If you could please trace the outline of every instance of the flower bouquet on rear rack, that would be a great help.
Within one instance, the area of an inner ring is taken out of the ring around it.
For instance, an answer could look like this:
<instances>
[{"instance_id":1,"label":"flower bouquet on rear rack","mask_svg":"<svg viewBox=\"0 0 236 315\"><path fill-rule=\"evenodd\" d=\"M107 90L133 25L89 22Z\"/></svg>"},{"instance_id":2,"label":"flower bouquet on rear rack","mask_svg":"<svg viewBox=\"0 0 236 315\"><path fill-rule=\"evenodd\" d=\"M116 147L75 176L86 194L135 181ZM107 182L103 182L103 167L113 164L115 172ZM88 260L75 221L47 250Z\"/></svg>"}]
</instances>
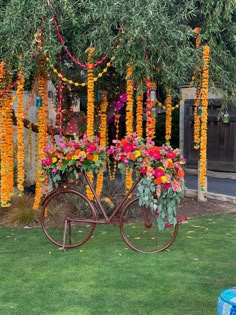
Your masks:
<instances>
[{"instance_id":1,"label":"flower bouquet on rear rack","mask_svg":"<svg viewBox=\"0 0 236 315\"><path fill-rule=\"evenodd\" d=\"M74 138L74 140L60 141L55 145L48 144L44 149L45 157L41 160L42 168L47 174L51 179L56 187L58 186L59 182L66 180L67 182L76 180L79 178L79 174L83 171L88 172L93 172L97 173L103 169L105 169L108 159L106 152L106 148L100 145L100 140L97 136L89 140L85 134L82 139Z\"/></svg>"},{"instance_id":2,"label":"flower bouquet on rear rack","mask_svg":"<svg viewBox=\"0 0 236 315\"><path fill-rule=\"evenodd\" d=\"M151 208L151 210L157 214L157 221L159 230L163 230L166 223L173 224L177 224L176 213L176 207L184 195L184 171L182 167L185 162L178 149L173 149L170 145L156 146L153 141L146 142L134 134L131 136L127 136L123 139L119 141L115 140L113 145L108 150L108 154L113 156L114 159L119 162L119 167L123 172L128 167L134 169L139 177L141 178L138 185L138 190L139 204Z\"/></svg>"}]
</instances>

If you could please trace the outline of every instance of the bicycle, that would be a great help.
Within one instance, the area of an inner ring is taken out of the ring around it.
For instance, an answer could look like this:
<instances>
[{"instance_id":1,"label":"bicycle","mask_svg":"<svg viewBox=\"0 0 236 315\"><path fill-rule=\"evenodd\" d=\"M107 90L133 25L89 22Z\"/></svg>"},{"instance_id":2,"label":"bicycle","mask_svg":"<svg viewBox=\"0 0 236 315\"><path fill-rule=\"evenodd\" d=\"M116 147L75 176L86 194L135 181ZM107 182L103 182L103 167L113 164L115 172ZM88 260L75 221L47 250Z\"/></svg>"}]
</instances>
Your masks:
<instances>
[{"instance_id":1,"label":"bicycle","mask_svg":"<svg viewBox=\"0 0 236 315\"><path fill-rule=\"evenodd\" d=\"M157 225L157 218L158 212L154 213L148 208L139 205L139 197L130 198L139 181L136 181L120 203L115 208L109 217L102 204L100 199L97 195L94 187L84 172L83 175L86 182L93 194L94 198L94 203L89 200L86 195L74 188L58 188L53 190L42 202L42 208L40 216L40 224L46 236L50 241L64 250L81 246L89 240L93 233L97 224L111 224L119 227L121 235L123 239L129 247L138 252L149 253L155 253L160 252L168 248L174 241L178 232L178 222L175 226L167 223L164 231L159 231ZM102 220L98 215L99 208Z\"/></svg>"}]
</instances>

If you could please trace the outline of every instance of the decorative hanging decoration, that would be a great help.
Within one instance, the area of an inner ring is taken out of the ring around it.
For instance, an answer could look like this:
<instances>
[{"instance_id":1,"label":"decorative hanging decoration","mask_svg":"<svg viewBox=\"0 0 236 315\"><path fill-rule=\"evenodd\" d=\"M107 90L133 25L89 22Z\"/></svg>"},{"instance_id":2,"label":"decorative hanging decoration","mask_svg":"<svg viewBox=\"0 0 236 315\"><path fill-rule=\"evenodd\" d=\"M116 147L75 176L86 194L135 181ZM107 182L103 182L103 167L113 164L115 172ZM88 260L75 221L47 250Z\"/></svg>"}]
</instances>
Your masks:
<instances>
[{"instance_id":1,"label":"decorative hanging decoration","mask_svg":"<svg viewBox=\"0 0 236 315\"><path fill-rule=\"evenodd\" d=\"M196 73L196 88L194 104L194 149L199 149L200 145L200 136L201 118L202 109L200 105L201 97L201 66L199 62L197 62L195 71ZM196 47L197 51L200 48L201 42L200 34L201 28L200 29L199 27L194 29L196 41L195 42Z\"/></svg>"},{"instance_id":2,"label":"decorative hanging decoration","mask_svg":"<svg viewBox=\"0 0 236 315\"><path fill-rule=\"evenodd\" d=\"M201 191L204 192L206 191L206 186L207 164L207 135L208 113L208 96L209 74L209 68L210 52L210 48L207 44L203 48L203 61L202 82L202 105L201 126L201 133L200 154L200 171L199 175L200 179L200 183Z\"/></svg>"},{"instance_id":3,"label":"decorative hanging decoration","mask_svg":"<svg viewBox=\"0 0 236 315\"><path fill-rule=\"evenodd\" d=\"M154 90L154 85L151 81L150 79L146 79L146 90L147 88L146 97L147 97L146 104L146 138L147 142L152 141L155 136L155 120L152 115L152 108L155 104L156 103L156 99L154 98L155 88ZM151 98L152 96L152 100Z\"/></svg>"},{"instance_id":4,"label":"decorative hanging decoration","mask_svg":"<svg viewBox=\"0 0 236 315\"><path fill-rule=\"evenodd\" d=\"M88 74L87 95L87 136L89 139L93 137L94 133L94 79L92 61L92 56L94 51L94 47L90 47L88 53ZM91 190L89 186L87 184L86 190L88 199L91 200L93 199L93 195ZM93 182L93 175L92 173L88 173L87 175L90 181Z\"/></svg>"},{"instance_id":5,"label":"decorative hanging decoration","mask_svg":"<svg viewBox=\"0 0 236 315\"><path fill-rule=\"evenodd\" d=\"M53 65L54 64L49 63L49 67L50 66L53 72L54 73L64 82L66 82L71 85L74 85L76 87L80 87L78 86L84 87L88 84L84 82L82 82L82 83L74 81L63 76L62 72L57 70ZM111 61L107 63L105 68L100 72L99 72L97 76L92 79L96 82L100 78L106 73L107 73L108 69L112 64L112 62L114 59L115 58L111 58ZM48 61L49 62L50 60L47 56L46 61Z\"/></svg>"},{"instance_id":6,"label":"decorative hanging decoration","mask_svg":"<svg viewBox=\"0 0 236 315\"><path fill-rule=\"evenodd\" d=\"M137 102L136 119L136 128L137 136L139 137L143 137L143 94L138 94L136 100L137 98Z\"/></svg>"},{"instance_id":7,"label":"decorative hanging decoration","mask_svg":"<svg viewBox=\"0 0 236 315\"><path fill-rule=\"evenodd\" d=\"M132 78L133 70L131 66L128 66L127 69L127 78L126 76L127 84L127 92L126 90L127 95L126 114L126 134L127 136L132 135L133 131L133 107L134 99L133 101L134 87L134 83ZM126 184L126 190L129 190L132 186L133 181L132 180L132 169L130 169L126 168L125 182Z\"/></svg>"},{"instance_id":8,"label":"decorative hanging decoration","mask_svg":"<svg viewBox=\"0 0 236 315\"><path fill-rule=\"evenodd\" d=\"M18 100L17 111L17 184L18 192L20 196L24 194L24 175L25 177L24 168L24 158L25 160L24 151L24 121L23 123L24 115L24 77L23 72L21 67L19 67L18 71L18 75L17 90L16 92Z\"/></svg>"},{"instance_id":9,"label":"decorative hanging decoration","mask_svg":"<svg viewBox=\"0 0 236 315\"><path fill-rule=\"evenodd\" d=\"M108 92L104 91L102 93L102 99L100 115L101 119L100 120L100 145L101 145L106 148L107 146L107 110L108 104L107 93ZM99 197L100 197L102 191L103 185L104 175L104 171L102 170L97 176L97 181L96 192Z\"/></svg>"},{"instance_id":10,"label":"decorative hanging decoration","mask_svg":"<svg viewBox=\"0 0 236 315\"><path fill-rule=\"evenodd\" d=\"M155 82L151 82L151 89L150 93L151 107L152 123L152 139L154 139L156 135L156 125L157 109L156 105L157 101L156 92L156 84Z\"/></svg>"},{"instance_id":11,"label":"decorative hanging decoration","mask_svg":"<svg viewBox=\"0 0 236 315\"><path fill-rule=\"evenodd\" d=\"M14 188L14 177L13 173L14 163L14 143L13 139L12 116L12 100L11 91L8 91L7 96L3 101L1 112L1 131L0 135L1 147L1 206L6 207L10 206Z\"/></svg>"},{"instance_id":12,"label":"decorative hanging decoration","mask_svg":"<svg viewBox=\"0 0 236 315\"><path fill-rule=\"evenodd\" d=\"M38 107L38 127L39 131L38 136L37 160L36 175L36 186L35 199L33 207L34 210L37 210L39 207L42 194L42 184L44 180L48 180L42 177L42 173L41 160L44 156L44 149L46 145L47 141L47 119L48 115L47 104L47 78L44 66L44 61L43 57L40 61L39 85L39 96L41 97L42 101L42 107Z\"/></svg>"},{"instance_id":13,"label":"decorative hanging decoration","mask_svg":"<svg viewBox=\"0 0 236 315\"><path fill-rule=\"evenodd\" d=\"M119 139L119 135L120 131L119 132L120 118L120 114L118 112L117 108L119 108L120 107L115 107L114 120L115 129L116 131L115 136L115 140L117 140ZM110 180L114 180L116 175L118 164L116 160L113 160L113 171L111 168L111 164L108 164L108 172ZM123 104L122 105L123 107Z\"/></svg>"},{"instance_id":14,"label":"decorative hanging decoration","mask_svg":"<svg viewBox=\"0 0 236 315\"><path fill-rule=\"evenodd\" d=\"M226 110L223 115L222 120L223 123L225 124L229 124L230 122L230 116L227 110Z\"/></svg>"},{"instance_id":15,"label":"decorative hanging decoration","mask_svg":"<svg viewBox=\"0 0 236 315\"><path fill-rule=\"evenodd\" d=\"M90 65L93 69L94 68L102 63L108 58L109 54L106 54L103 58L102 56L101 60L97 61L94 63L84 63L78 60L69 50L67 46L65 46L65 42L63 38L62 33L59 27L59 24L57 20L56 16L54 16L54 25L56 29L57 33L57 36L60 43L63 47L63 48L66 52L66 53L75 64L80 66L81 67L85 68L89 68Z\"/></svg>"},{"instance_id":16,"label":"decorative hanging decoration","mask_svg":"<svg viewBox=\"0 0 236 315\"><path fill-rule=\"evenodd\" d=\"M172 131L172 96L169 94L168 93L166 100L166 130L165 139L167 144L170 144L171 135Z\"/></svg>"},{"instance_id":17,"label":"decorative hanging decoration","mask_svg":"<svg viewBox=\"0 0 236 315\"><path fill-rule=\"evenodd\" d=\"M126 115L126 135L132 135L133 131L133 106L134 100L133 102L134 85L132 77L133 71L132 67L128 66L127 71L127 79L126 77L127 83L127 96Z\"/></svg>"}]
</instances>

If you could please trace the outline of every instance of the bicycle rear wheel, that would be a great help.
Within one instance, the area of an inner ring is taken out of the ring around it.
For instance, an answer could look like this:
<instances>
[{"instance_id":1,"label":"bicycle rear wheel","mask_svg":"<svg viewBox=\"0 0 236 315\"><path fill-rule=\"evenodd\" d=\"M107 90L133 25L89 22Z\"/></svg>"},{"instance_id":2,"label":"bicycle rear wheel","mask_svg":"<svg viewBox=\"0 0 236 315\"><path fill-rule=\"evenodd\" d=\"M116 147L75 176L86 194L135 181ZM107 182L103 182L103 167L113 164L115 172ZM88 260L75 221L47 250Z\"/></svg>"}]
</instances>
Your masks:
<instances>
[{"instance_id":1,"label":"bicycle rear wheel","mask_svg":"<svg viewBox=\"0 0 236 315\"><path fill-rule=\"evenodd\" d=\"M93 206L86 196L78 191L72 189L62 188L52 192L52 193L47 196L43 203L40 218L41 226L47 238L56 245L65 248L71 248L79 246L85 243L92 235L96 225L96 223L85 222L88 220L97 220L97 215ZM76 219L84 220L82 222L77 222Z\"/></svg>"},{"instance_id":2,"label":"bicycle rear wheel","mask_svg":"<svg viewBox=\"0 0 236 315\"><path fill-rule=\"evenodd\" d=\"M175 239L177 235L178 229L178 224L169 226L167 225L163 231L159 231L157 224L157 219L156 214L152 212L150 208L148 208L139 205L139 198L135 198L129 202L123 210L121 216L120 232L125 242L134 250L139 252L148 253L155 253L160 252L168 248L172 244Z\"/></svg>"}]
</instances>

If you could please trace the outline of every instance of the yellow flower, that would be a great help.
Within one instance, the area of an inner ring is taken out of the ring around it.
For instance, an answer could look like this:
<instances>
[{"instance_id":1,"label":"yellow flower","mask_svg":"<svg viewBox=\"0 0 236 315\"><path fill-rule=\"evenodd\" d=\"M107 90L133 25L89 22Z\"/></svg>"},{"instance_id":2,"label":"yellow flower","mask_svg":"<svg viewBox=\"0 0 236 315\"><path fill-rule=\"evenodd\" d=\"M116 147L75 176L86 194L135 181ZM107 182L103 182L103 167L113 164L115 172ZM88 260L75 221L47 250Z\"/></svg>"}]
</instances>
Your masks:
<instances>
[{"instance_id":1,"label":"yellow flower","mask_svg":"<svg viewBox=\"0 0 236 315\"><path fill-rule=\"evenodd\" d=\"M72 160L77 160L78 158L78 156L77 155L73 155L72 158Z\"/></svg>"},{"instance_id":2,"label":"yellow flower","mask_svg":"<svg viewBox=\"0 0 236 315\"><path fill-rule=\"evenodd\" d=\"M138 150L136 150L135 153L135 157L137 158L141 156L141 152Z\"/></svg>"},{"instance_id":3,"label":"yellow flower","mask_svg":"<svg viewBox=\"0 0 236 315\"><path fill-rule=\"evenodd\" d=\"M98 154L94 154L93 159L94 161L98 161L99 157Z\"/></svg>"},{"instance_id":4,"label":"yellow flower","mask_svg":"<svg viewBox=\"0 0 236 315\"><path fill-rule=\"evenodd\" d=\"M161 176L161 179L162 183L166 183L167 181L167 177L165 176Z\"/></svg>"},{"instance_id":5,"label":"yellow flower","mask_svg":"<svg viewBox=\"0 0 236 315\"><path fill-rule=\"evenodd\" d=\"M57 158L55 157L53 157L52 160L53 163L56 163L57 162Z\"/></svg>"},{"instance_id":6,"label":"yellow flower","mask_svg":"<svg viewBox=\"0 0 236 315\"><path fill-rule=\"evenodd\" d=\"M147 166L147 172L152 172L153 170L154 169L150 166Z\"/></svg>"},{"instance_id":7,"label":"yellow flower","mask_svg":"<svg viewBox=\"0 0 236 315\"><path fill-rule=\"evenodd\" d=\"M87 152L81 151L79 155L79 157L81 157L86 158L87 154L85 153Z\"/></svg>"}]
</instances>

